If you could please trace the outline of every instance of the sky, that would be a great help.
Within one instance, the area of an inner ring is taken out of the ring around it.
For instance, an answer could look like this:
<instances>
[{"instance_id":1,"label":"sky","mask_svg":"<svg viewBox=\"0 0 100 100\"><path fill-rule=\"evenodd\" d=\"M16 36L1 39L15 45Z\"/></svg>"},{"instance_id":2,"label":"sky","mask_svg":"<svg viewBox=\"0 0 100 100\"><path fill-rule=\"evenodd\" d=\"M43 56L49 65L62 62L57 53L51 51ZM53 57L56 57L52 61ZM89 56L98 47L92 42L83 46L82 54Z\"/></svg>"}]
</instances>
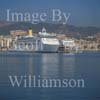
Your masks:
<instances>
[{"instance_id":1,"label":"sky","mask_svg":"<svg viewBox=\"0 0 100 100\"><path fill-rule=\"evenodd\" d=\"M40 13L44 11L48 13L53 9L59 9L63 12L70 13L71 15L68 21L68 24L79 26L93 26L100 27L100 0L0 0L0 21L6 20L4 19L5 17L6 9L11 9L13 11L30 12L32 13L33 12L40 12Z\"/></svg>"}]
</instances>

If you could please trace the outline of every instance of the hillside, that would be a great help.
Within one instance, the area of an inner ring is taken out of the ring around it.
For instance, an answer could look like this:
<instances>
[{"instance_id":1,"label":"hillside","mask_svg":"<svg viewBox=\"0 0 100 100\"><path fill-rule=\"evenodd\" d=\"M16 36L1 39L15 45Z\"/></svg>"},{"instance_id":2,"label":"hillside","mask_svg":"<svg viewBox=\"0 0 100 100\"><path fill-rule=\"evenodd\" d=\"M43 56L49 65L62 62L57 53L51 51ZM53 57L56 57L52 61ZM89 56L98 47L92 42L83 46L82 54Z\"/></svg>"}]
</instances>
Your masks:
<instances>
[{"instance_id":1,"label":"hillside","mask_svg":"<svg viewBox=\"0 0 100 100\"><path fill-rule=\"evenodd\" d=\"M44 23L34 24L22 22L14 23L6 23L0 22L0 35L8 35L10 31L10 30L14 30L18 29L27 30L31 27L32 28L34 33L36 33L40 31L41 31L41 30L44 26L47 30L47 32L54 32L58 34L65 34L69 36L78 37L80 36L83 37L90 35L93 35L99 32L100 32L100 28L92 27L78 27L71 25L56 24Z\"/></svg>"}]
</instances>

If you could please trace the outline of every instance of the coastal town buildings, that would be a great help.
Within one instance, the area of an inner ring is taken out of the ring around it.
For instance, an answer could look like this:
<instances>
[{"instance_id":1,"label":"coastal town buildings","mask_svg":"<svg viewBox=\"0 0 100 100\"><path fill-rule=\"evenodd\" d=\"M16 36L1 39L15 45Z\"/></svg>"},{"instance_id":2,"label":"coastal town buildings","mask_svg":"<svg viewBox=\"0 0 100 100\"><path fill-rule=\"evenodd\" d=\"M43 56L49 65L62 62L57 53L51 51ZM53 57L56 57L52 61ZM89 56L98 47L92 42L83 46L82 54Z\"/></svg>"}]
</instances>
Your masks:
<instances>
[{"instance_id":1,"label":"coastal town buildings","mask_svg":"<svg viewBox=\"0 0 100 100\"><path fill-rule=\"evenodd\" d=\"M85 38L87 39L78 39L70 37L68 37L64 34L51 33L47 33L45 28L41 29L43 30L37 34L33 35L33 33L31 27L28 31L22 30L12 30L10 31L10 35L6 36L0 36L0 50L5 51L3 50L7 50L13 46L16 46L16 44L21 44L21 46L22 46L21 42L24 41L23 44L24 42L25 47L28 47L29 46L31 50L31 46L30 46L35 38L35 41L36 39L35 46L36 47L35 50L37 47L40 48L36 45L39 41L42 42L40 41L44 42L48 42L47 40L49 39L47 37L51 38L49 40L49 43L51 40L52 44L52 45L56 43L54 42L53 41L54 36L57 41L59 40L59 44L60 50L66 51L70 50L69 51L77 49L84 51L96 51L100 50L100 33L97 34L97 36L89 36ZM40 42L40 46L42 49L42 46ZM27 43L28 45L28 46L26 45ZM41 36L41 40L40 38Z\"/></svg>"}]
</instances>

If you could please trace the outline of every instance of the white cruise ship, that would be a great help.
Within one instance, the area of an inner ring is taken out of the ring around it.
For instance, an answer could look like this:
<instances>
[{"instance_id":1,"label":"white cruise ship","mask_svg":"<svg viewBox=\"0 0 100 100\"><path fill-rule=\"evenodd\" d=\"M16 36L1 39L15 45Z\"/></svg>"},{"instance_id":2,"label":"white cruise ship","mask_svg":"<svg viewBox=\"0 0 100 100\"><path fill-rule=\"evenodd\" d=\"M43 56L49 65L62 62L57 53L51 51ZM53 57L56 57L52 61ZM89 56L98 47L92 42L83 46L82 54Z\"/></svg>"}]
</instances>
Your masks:
<instances>
[{"instance_id":1,"label":"white cruise ship","mask_svg":"<svg viewBox=\"0 0 100 100\"><path fill-rule=\"evenodd\" d=\"M51 34L46 32L46 29L44 28L43 27L42 32L39 32L39 36L41 41L42 46L41 51L47 52L45 51L50 52L56 52L58 49L60 45L60 43L58 39L56 38L56 34L52 33Z\"/></svg>"},{"instance_id":2,"label":"white cruise ship","mask_svg":"<svg viewBox=\"0 0 100 100\"><path fill-rule=\"evenodd\" d=\"M16 51L27 51L42 52L57 52L58 48L59 48L60 44L59 40L56 38L56 34L51 34L47 33L45 28L43 28L41 33L40 31L39 34L36 36L33 35L32 30L33 29L30 29L27 36L21 37L21 38L16 40L16 43L12 46L13 47L8 50Z\"/></svg>"}]
</instances>

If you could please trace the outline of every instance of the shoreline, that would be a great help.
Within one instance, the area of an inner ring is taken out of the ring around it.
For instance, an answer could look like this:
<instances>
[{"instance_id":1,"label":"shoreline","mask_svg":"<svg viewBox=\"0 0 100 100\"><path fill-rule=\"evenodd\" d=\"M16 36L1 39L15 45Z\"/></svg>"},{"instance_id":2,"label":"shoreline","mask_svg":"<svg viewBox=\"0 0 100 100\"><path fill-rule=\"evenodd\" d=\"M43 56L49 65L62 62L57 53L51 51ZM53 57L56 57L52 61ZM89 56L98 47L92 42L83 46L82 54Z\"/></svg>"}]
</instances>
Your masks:
<instances>
[{"instance_id":1,"label":"shoreline","mask_svg":"<svg viewBox=\"0 0 100 100\"><path fill-rule=\"evenodd\" d=\"M5 54L11 53L9 54L17 53L28 54L26 53L31 54L37 53L40 54L47 54L45 53L50 54L78 54L87 53L96 52L100 53L100 50L84 50L81 52L58 52L57 50L57 52L43 51L0 51L0 54L7 53Z\"/></svg>"}]
</instances>

